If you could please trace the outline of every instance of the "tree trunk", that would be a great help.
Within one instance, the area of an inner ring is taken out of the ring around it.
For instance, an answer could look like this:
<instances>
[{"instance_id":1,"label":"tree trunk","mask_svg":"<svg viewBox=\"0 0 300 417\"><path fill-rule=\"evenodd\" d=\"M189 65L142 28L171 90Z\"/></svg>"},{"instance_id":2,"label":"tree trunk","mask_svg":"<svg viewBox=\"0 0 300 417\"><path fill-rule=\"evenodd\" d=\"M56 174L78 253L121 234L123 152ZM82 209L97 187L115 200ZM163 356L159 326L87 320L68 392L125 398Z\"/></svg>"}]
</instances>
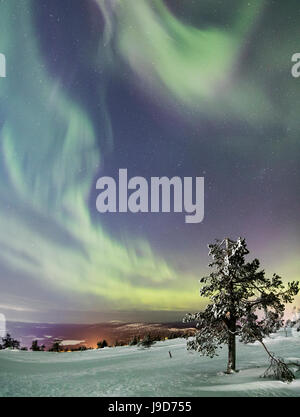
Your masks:
<instances>
[{"instance_id":1,"label":"tree trunk","mask_svg":"<svg viewBox=\"0 0 300 417\"><path fill-rule=\"evenodd\" d=\"M231 373L236 371L236 337L235 333L236 329L236 325L235 321L231 323L230 324L229 328L228 343L228 356L227 373Z\"/></svg>"},{"instance_id":2,"label":"tree trunk","mask_svg":"<svg viewBox=\"0 0 300 417\"><path fill-rule=\"evenodd\" d=\"M234 314L235 309L234 302L234 292L233 283L230 278L229 287L229 293L231 300L231 305L228 313L229 315L227 324L228 328L228 356L227 373L231 373L236 371L236 333L235 335L236 329L236 318ZM226 251L229 259L230 254L229 243L229 239L226 237L225 241Z\"/></svg>"}]
</instances>

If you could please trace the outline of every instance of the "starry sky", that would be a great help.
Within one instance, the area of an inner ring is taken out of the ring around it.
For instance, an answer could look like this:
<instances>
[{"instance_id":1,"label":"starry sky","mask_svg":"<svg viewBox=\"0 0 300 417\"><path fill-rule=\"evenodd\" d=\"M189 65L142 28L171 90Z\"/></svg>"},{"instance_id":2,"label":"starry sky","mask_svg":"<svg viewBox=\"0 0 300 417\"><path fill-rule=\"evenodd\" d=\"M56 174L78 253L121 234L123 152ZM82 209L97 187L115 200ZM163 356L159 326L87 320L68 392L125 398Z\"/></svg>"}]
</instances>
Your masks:
<instances>
[{"instance_id":1,"label":"starry sky","mask_svg":"<svg viewBox=\"0 0 300 417\"><path fill-rule=\"evenodd\" d=\"M163 320L180 319L185 312L199 310L206 302L199 297L199 278L208 272L207 244L225 236L246 238L252 257L258 257L268 274L277 273L286 281L299 278L300 141L299 134L300 79L291 76L291 56L300 50L300 6L298 1L245 0L0 0L0 52L6 55L7 77L0 80L0 310L10 320L61 322L98 322L108 320ZM96 181L101 175L117 177L119 168L127 168L129 177L136 176L205 176L205 218L201 224L185 224L182 213L98 213L96 209Z\"/></svg>"}]
</instances>

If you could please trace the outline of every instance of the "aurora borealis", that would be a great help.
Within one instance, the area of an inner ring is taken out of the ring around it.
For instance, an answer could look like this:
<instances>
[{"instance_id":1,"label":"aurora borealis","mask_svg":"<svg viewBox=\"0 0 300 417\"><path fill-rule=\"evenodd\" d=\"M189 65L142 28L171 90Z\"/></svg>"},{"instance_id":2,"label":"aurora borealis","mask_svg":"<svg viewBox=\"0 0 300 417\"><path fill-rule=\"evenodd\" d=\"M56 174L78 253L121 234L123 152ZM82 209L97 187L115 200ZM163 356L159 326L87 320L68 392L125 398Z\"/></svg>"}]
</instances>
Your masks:
<instances>
[{"instance_id":1,"label":"aurora borealis","mask_svg":"<svg viewBox=\"0 0 300 417\"><path fill-rule=\"evenodd\" d=\"M291 76L291 56L300 50L299 22L300 8L298 1L185 0L1 0L0 5L0 52L6 55L7 77L0 80L0 310L10 319L43 321L100 321L104 318L152 318L155 311L161 311L159 318L181 317L182 312L199 309L204 302L198 295L198 280L207 270L207 244L217 238L242 236L246 238L252 257L257 256L268 273L276 272L286 280L299 279L300 142L299 109L300 81ZM198 224L185 224L177 213L99 214L96 209L96 179L103 175L115 176L120 168L127 168L131 176L205 176L205 220Z\"/></svg>"}]
</instances>

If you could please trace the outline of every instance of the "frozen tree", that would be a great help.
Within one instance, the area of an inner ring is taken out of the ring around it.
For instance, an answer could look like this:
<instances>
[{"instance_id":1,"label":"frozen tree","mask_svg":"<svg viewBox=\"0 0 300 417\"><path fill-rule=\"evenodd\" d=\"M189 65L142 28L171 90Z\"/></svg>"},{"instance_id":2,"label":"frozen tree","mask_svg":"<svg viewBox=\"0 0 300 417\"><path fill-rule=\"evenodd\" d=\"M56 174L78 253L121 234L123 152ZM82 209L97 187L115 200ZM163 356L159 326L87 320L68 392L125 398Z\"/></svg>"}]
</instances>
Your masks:
<instances>
[{"instance_id":1,"label":"frozen tree","mask_svg":"<svg viewBox=\"0 0 300 417\"><path fill-rule=\"evenodd\" d=\"M33 351L44 351L45 349L45 345L38 345L38 340L33 340L32 343L32 345L30 349Z\"/></svg>"},{"instance_id":2,"label":"frozen tree","mask_svg":"<svg viewBox=\"0 0 300 417\"><path fill-rule=\"evenodd\" d=\"M204 311L185 315L184 322L196 322L197 331L194 338L186 343L188 349L197 351L204 355L212 357L216 355L218 347L224 344L228 344L228 356L227 373L236 371L236 337L238 336L242 342L247 343L258 341L263 344L263 338L276 331L283 325L284 304L291 302L299 290L299 282L291 282L284 286L280 277L274 273L273 278L267 278L257 258L248 263L245 258L249 252L244 238L239 238L236 242L227 238L222 241L217 240L215 244L209 245L209 254L213 261L209 265L213 270L210 275L201 279L200 295L211 300Z\"/></svg>"},{"instance_id":3,"label":"frozen tree","mask_svg":"<svg viewBox=\"0 0 300 417\"><path fill-rule=\"evenodd\" d=\"M134 346L138 344L139 342L139 338L135 335L132 340L131 340L129 344L130 346Z\"/></svg>"},{"instance_id":4,"label":"frozen tree","mask_svg":"<svg viewBox=\"0 0 300 417\"><path fill-rule=\"evenodd\" d=\"M9 348L14 349L19 349L20 347L20 342L17 340L12 338L10 334L8 332L6 336L7 337L2 338L3 345L3 349Z\"/></svg>"},{"instance_id":5,"label":"frozen tree","mask_svg":"<svg viewBox=\"0 0 300 417\"><path fill-rule=\"evenodd\" d=\"M156 343L153 339L150 334L147 334L138 344L138 346L140 346L144 348L149 348L154 344Z\"/></svg>"},{"instance_id":6,"label":"frozen tree","mask_svg":"<svg viewBox=\"0 0 300 417\"><path fill-rule=\"evenodd\" d=\"M54 339L53 345L52 346L49 350L49 352L60 352L62 349L62 345L61 347L62 340L60 339Z\"/></svg>"},{"instance_id":7,"label":"frozen tree","mask_svg":"<svg viewBox=\"0 0 300 417\"><path fill-rule=\"evenodd\" d=\"M102 341L97 342L97 345L98 349L104 348L108 346L108 344L105 339Z\"/></svg>"}]
</instances>

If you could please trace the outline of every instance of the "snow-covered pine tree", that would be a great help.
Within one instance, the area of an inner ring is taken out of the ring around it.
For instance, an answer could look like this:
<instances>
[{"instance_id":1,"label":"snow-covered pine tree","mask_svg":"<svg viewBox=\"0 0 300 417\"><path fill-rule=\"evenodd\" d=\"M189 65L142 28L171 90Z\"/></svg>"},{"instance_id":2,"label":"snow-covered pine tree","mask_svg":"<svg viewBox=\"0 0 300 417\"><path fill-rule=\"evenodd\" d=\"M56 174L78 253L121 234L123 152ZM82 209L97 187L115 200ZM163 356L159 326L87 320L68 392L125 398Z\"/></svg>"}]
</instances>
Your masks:
<instances>
[{"instance_id":1,"label":"snow-covered pine tree","mask_svg":"<svg viewBox=\"0 0 300 417\"><path fill-rule=\"evenodd\" d=\"M284 286L280 277L274 273L273 278L266 278L264 270L260 269L259 259L255 259L251 262L246 262L245 256L249 254L245 239L240 238L235 241L227 238L222 241L217 240L215 244L209 244L209 254L213 261L208 266L214 269L208 277L203 277L200 281L202 285L199 295L209 298L210 302L204 311L192 314L188 313L182 321L187 322L195 322L198 329L193 339L187 341L187 349L195 350L206 356L213 357L217 354L217 348L224 344L228 344L228 356L227 373L236 371L236 339L237 335L243 343L248 343L258 341L263 342L263 338L276 331L283 325L284 304L292 302L294 296L299 292L299 282L291 282Z\"/></svg>"},{"instance_id":2,"label":"snow-covered pine tree","mask_svg":"<svg viewBox=\"0 0 300 417\"><path fill-rule=\"evenodd\" d=\"M152 338L150 334L146 334L143 339L139 341L138 346L140 346L144 348L149 348L154 344L157 342Z\"/></svg>"},{"instance_id":3,"label":"snow-covered pine tree","mask_svg":"<svg viewBox=\"0 0 300 417\"><path fill-rule=\"evenodd\" d=\"M6 337L2 338L3 346L2 344L3 349L9 348L14 349L19 349L20 347L20 342L17 340L12 338L10 334L8 333L7 332Z\"/></svg>"}]
</instances>

